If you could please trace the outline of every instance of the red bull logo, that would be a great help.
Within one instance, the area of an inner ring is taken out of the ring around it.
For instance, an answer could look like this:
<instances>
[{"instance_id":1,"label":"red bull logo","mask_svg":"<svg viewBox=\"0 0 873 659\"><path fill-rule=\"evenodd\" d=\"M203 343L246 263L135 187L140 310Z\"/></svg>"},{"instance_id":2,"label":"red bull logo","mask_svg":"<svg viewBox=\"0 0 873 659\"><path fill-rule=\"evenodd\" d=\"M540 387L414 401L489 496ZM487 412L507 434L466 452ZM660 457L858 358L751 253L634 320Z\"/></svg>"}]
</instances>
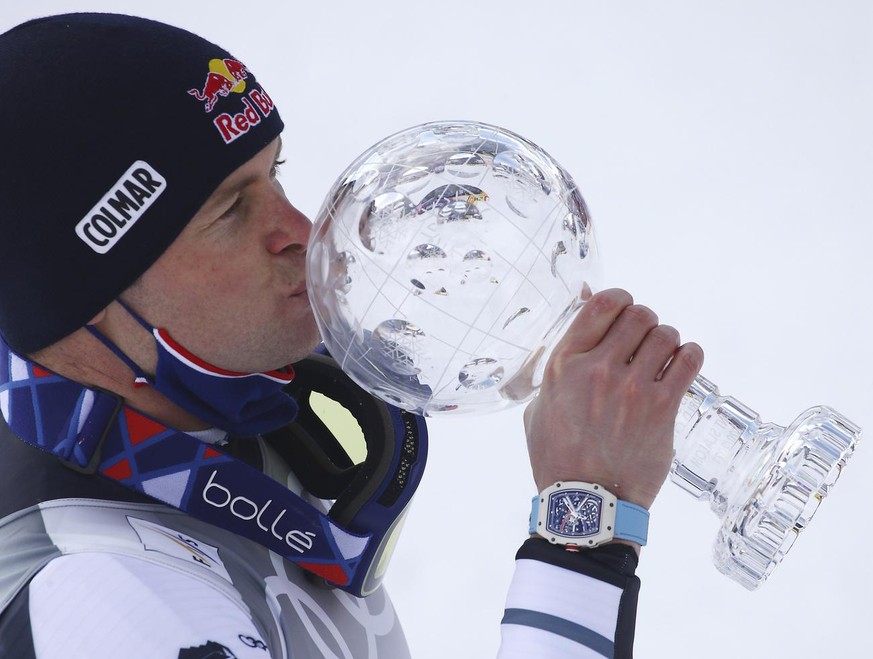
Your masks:
<instances>
[{"instance_id":1,"label":"red bull logo","mask_svg":"<svg viewBox=\"0 0 873 659\"><path fill-rule=\"evenodd\" d=\"M212 121L225 143L230 143L246 133L271 114L275 106L268 94L258 86L246 93L246 81L250 75L244 64L231 58L220 59L216 58L209 61L209 72L202 88L189 89L187 93L204 103L206 113L212 112L219 99L228 97L231 93L242 94L242 105L238 112L222 112Z\"/></svg>"},{"instance_id":2,"label":"red bull logo","mask_svg":"<svg viewBox=\"0 0 873 659\"><path fill-rule=\"evenodd\" d=\"M212 111L219 97L227 97L231 92L244 93L246 85L245 81L248 76L248 71L243 63L230 58L224 59L214 59L209 61L209 70L202 90L196 88L188 90L188 94L192 95L199 101L205 102L205 111L208 113Z\"/></svg>"},{"instance_id":3,"label":"red bull logo","mask_svg":"<svg viewBox=\"0 0 873 659\"><path fill-rule=\"evenodd\" d=\"M225 143L230 143L246 133L253 127L258 124L272 112L275 106L272 100L263 89L253 89L247 96L243 97L242 102L244 109L235 114L224 112L217 116L213 122Z\"/></svg>"}]
</instances>

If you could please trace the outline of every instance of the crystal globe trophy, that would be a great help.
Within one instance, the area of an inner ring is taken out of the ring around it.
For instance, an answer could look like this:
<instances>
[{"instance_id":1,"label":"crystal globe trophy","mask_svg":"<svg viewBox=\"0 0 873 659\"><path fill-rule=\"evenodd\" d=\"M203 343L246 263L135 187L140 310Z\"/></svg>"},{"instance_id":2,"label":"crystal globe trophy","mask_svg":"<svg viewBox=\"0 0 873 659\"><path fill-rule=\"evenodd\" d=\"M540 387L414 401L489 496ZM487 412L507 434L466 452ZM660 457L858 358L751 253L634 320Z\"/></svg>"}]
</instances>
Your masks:
<instances>
[{"instance_id":1,"label":"crystal globe trophy","mask_svg":"<svg viewBox=\"0 0 873 659\"><path fill-rule=\"evenodd\" d=\"M336 182L316 220L308 250L309 295L327 348L351 378L377 395L401 407L427 415L496 410L531 398L539 385L547 353L596 284L597 260L585 204L568 174L536 146L504 130L476 123L432 123L390 137L358 158Z\"/></svg>"},{"instance_id":2,"label":"crystal globe trophy","mask_svg":"<svg viewBox=\"0 0 873 659\"><path fill-rule=\"evenodd\" d=\"M492 411L529 400L539 388L550 352L574 316L599 285L598 255L586 204L569 174L538 146L509 131L482 123L454 121L422 124L384 139L356 159L336 181L318 214L308 248L307 272L310 299L327 349L351 378L376 396L405 409L429 416ZM714 558L717 568L749 589L757 588L780 562L834 484L860 438L860 428L827 406L808 409L786 428L761 422L759 416L734 398L721 396L714 384L699 376L683 399L675 427L672 480L700 500L707 500L723 523L715 542Z\"/></svg>"}]
</instances>

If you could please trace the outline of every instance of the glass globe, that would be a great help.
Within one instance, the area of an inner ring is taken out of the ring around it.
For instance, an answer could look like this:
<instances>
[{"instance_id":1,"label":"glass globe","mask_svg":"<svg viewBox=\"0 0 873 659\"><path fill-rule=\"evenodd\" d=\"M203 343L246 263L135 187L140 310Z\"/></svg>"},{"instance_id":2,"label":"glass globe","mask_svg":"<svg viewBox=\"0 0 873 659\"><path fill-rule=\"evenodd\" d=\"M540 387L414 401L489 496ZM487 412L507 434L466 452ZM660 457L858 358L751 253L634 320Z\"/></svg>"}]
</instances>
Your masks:
<instances>
[{"instance_id":1,"label":"glass globe","mask_svg":"<svg viewBox=\"0 0 873 659\"><path fill-rule=\"evenodd\" d=\"M573 180L551 157L534 144L506 130L481 123L456 121L422 124L386 138L357 158L337 180L318 214L308 249L307 273L310 299L327 349L349 376L370 392L395 405L425 415L493 411L530 399L539 387L547 357L571 318L596 287L597 259L588 210Z\"/></svg>"}]
</instances>

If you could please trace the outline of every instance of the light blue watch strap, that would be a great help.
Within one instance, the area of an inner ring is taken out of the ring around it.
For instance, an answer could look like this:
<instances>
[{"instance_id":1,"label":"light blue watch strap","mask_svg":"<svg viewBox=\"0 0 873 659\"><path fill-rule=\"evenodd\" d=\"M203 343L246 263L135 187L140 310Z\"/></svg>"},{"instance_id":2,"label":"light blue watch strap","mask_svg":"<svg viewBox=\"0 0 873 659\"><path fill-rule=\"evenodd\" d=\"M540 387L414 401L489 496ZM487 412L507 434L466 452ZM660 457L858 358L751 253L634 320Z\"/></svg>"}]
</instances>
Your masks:
<instances>
[{"instance_id":1,"label":"light blue watch strap","mask_svg":"<svg viewBox=\"0 0 873 659\"><path fill-rule=\"evenodd\" d=\"M649 512L645 509L637 505L618 499L616 509L616 517L614 535L616 538L629 540L643 546L647 544L647 536L649 517Z\"/></svg>"},{"instance_id":2,"label":"light blue watch strap","mask_svg":"<svg viewBox=\"0 0 873 659\"><path fill-rule=\"evenodd\" d=\"M642 546L646 545L649 517L649 512L643 507L621 500L617 500L616 506L615 527L613 531L615 538L629 540ZM534 535L537 531L539 507L542 494L533 497L531 503L531 512L529 520L529 534Z\"/></svg>"},{"instance_id":3,"label":"light blue watch strap","mask_svg":"<svg viewBox=\"0 0 873 659\"><path fill-rule=\"evenodd\" d=\"M536 531L537 520L538 512L538 508L540 496L537 495L532 498L532 508L529 520L529 531L530 535L534 535Z\"/></svg>"}]
</instances>

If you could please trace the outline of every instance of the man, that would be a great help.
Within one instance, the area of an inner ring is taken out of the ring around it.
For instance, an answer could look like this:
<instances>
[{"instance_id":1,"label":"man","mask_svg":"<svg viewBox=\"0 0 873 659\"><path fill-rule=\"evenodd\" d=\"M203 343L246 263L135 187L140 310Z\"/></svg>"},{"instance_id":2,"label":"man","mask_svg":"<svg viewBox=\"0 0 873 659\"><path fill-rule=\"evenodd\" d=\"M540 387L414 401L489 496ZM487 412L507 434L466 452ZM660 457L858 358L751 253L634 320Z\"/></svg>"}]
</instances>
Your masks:
<instances>
[{"instance_id":1,"label":"man","mask_svg":"<svg viewBox=\"0 0 873 659\"><path fill-rule=\"evenodd\" d=\"M386 517L336 512L340 504L365 510L374 498L354 483L366 471L369 483L391 478L408 503L423 456L407 470L371 471L371 455L345 478L337 457L294 452L312 432L316 443L329 442L301 417L311 408L307 380L327 382L327 393L346 387L338 369L322 356L307 357L320 342L305 289L304 264L310 222L289 203L276 179L282 122L270 96L240 59L195 35L151 21L116 15L75 14L32 21L0 37L0 86L0 118L7 129L0 140L0 470L0 657L404 657L409 651L379 578L405 504ZM622 534L618 520L602 544L551 544L541 529L521 547L503 622L502 657L631 657L638 581L634 574L648 510L667 474L677 405L702 363L702 352L621 291L611 289L589 300L550 359L541 391L524 416L535 486L541 492L560 487L561 527L579 525L610 504L610 491L632 532ZM369 423L368 449L376 458L382 445L411 446L424 435L422 422L358 393L361 407L377 409L386 424ZM315 499L337 499L328 517ZM339 494L327 494L319 479L336 481ZM579 494L575 482L594 484L598 493Z\"/></svg>"}]
</instances>

